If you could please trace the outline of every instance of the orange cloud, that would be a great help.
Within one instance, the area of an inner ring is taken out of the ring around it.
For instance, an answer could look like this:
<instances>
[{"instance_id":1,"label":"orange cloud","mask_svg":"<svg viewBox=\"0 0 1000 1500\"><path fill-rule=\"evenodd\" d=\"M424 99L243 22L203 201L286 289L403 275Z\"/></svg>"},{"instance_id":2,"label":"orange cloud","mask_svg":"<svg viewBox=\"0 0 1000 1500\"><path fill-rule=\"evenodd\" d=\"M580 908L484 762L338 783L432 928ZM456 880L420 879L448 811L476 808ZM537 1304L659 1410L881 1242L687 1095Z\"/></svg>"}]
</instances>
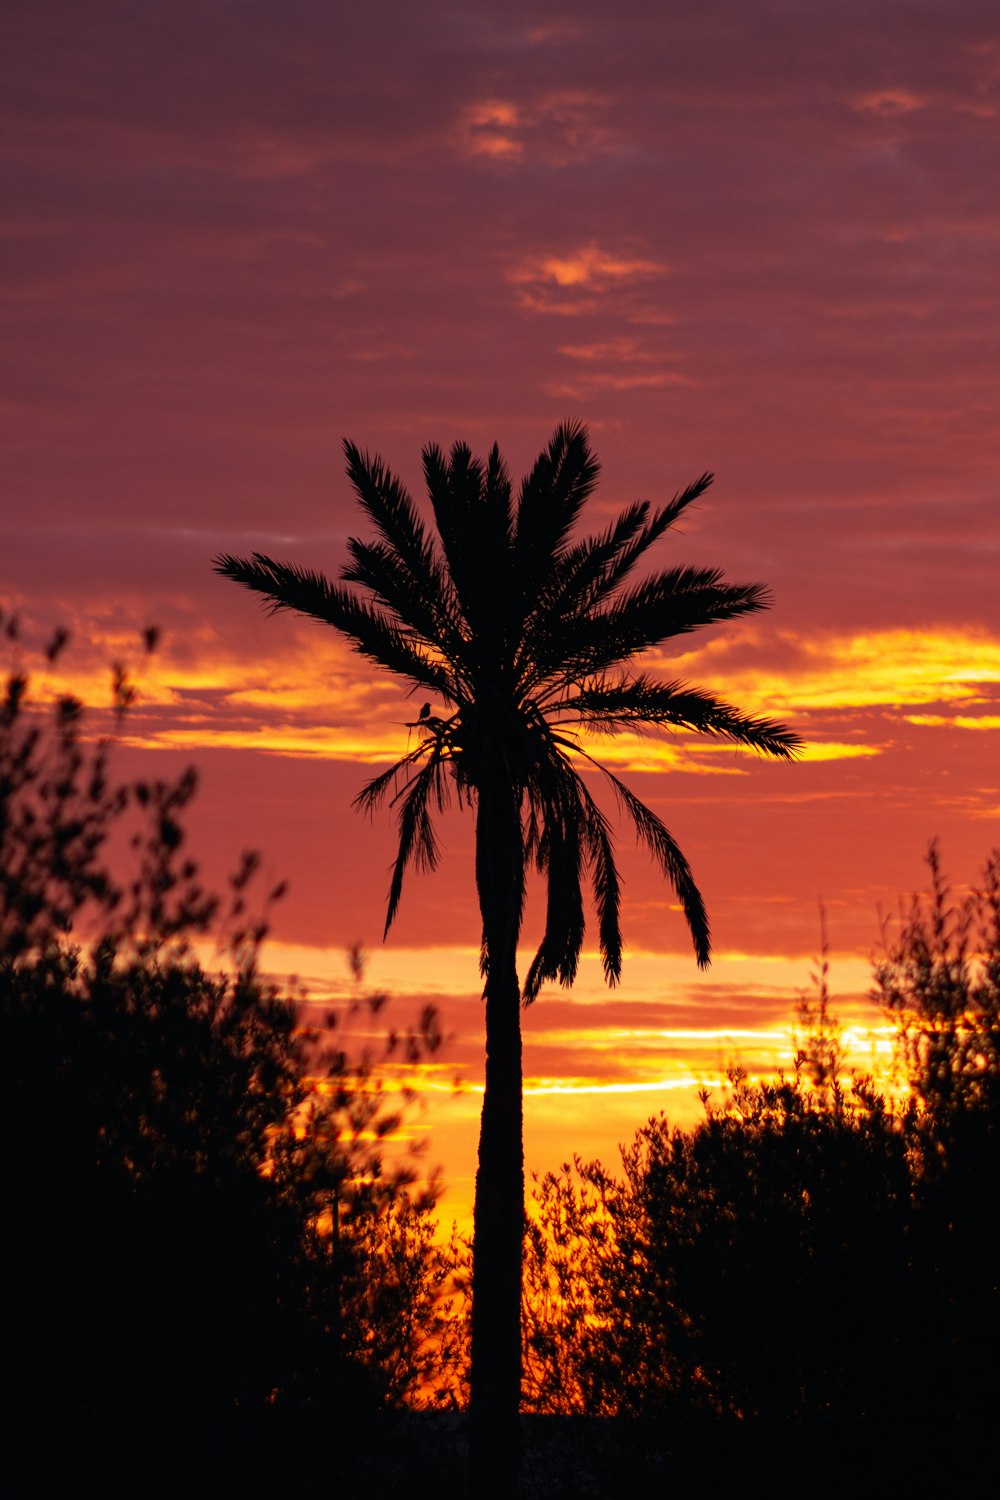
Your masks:
<instances>
[{"instance_id":1,"label":"orange cloud","mask_svg":"<svg viewBox=\"0 0 1000 1500\"><path fill-rule=\"evenodd\" d=\"M543 253L524 258L508 272L508 279L516 289L519 304L531 310L564 314L573 314L590 308L615 291L665 274L668 268L665 264L643 257L613 252L591 242L562 253Z\"/></svg>"},{"instance_id":2,"label":"orange cloud","mask_svg":"<svg viewBox=\"0 0 1000 1500\"><path fill-rule=\"evenodd\" d=\"M397 758L401 751L399 736L380 739L371 736L360 738L339 728L303 727L282 724L250 728L215 729L210 725L194 722L183 728L162 728L147 732L129 732L123 736L123 742L135 748L197 751L203 749L243 749L295 758L340 759L360 763L381 763Z\"/></svg>"},{"instance_id":3,"label":"orange cloud","mask_svg":"<svg viewBox=\"0 0 1000 1500\"><path fill-rule=\"evenodd\" d=\"M139 691L126 727L129 744L165 748L245 748L293 757L385 762L404 752L412 737L416 708L402 682L365 666L336 635L290 621L234 643L202 625L175 644L168 636L153 655L142 654L137 632L99 614L74 623L76 641L49 671L32 676L32 697L39 702L70 691L89 704L110 706L108 661L121 659L130 667ZM1000 640L983 629L889 630L803 639L750 626L709 637L681 655L664 652L649 664L664 677L700 683L749 712L781 717L793 724L805 714L813 720L801 758L809 763L872 757L881 751L871 722L847 738L839 724L826 734L815 716L869 709L909 710L904 721L923 727L986 731L1000 727L993 686L1000 683ZM678 730L671 733L588 738L598 757L619 769L641 772L669 771L712 776L745 775L750 762L731 745Z\"/></svg>"},{"instance_id":4,"label":"orange cloud","mask_svg":"<svg viewBox=\"0 0 1000 1500\"><path fill-rule=\"evenodd\" d=\"M626 391L675 387L696 387L698 382L673 370L654 373L621 375L608 372L601 372L568 381L547 383L545 388L548 395L589 402L599 391Z\"/></svg>"},{"instance_id":5,"label":"orange cloud","mask_svg":"<svg viewBox=\"0 0 1000 1500\"><path fill-rule=\"evenodd\" d=\"M869 757L882 754L880 746L868 744L810 741L805 741L798 752L798 760L809 762L822 762Z\"/></svg>"},{"instance_id":6,"label":"orange cloud","mask_svg":"<svg viewBox=\"0 0 1000 1500\"><path fill-rule=\"evenodd\" d=\"M652 363L659 357L648 350L644 350L634 338L620 337L609 340L587 344L563 345L559 346L558 352L570 358L587 362Z\"/></svg>"},{"instance_id":7,"label":"orange cloud","mask_svg":"<svg viewBox=\"0 0 1000 1500\"><path fill-rule=\"evenodd\" d=\"M929 715L905 715L906 722L919 726L938 727L949 727L967 730L1000 730L1000 715L987 714L978 716L960 715Z\"/></svg>"},{"instance_id":8,"label":"orange cloud","mask_svg":"<svg viewBox=\"0 0 1000 1500\"><path fill-rule=\"evenodd\" d=\"M525 264L511 278L516 281L551 281L562 287L583 285L587 286L661 273L667 268L658 262L613 254L592 243L562 256L551 255L542 257L539 262Z\"/></svg>"},{"instance_id":9,"label":"orange cloud","mask_svg":"<svg viewBox=\"0 0 1000 1500\"><path fill-rule=\"evenodd\" d=\"M1000 683L1000 640L982 628L866 631L853 635L830 635L801 639L780 633L770 639L788 652L780 668L766 666L768 647L766 636L754 631L719 635L682 657L663 655L659 664L662 672L710 682L714 690L752 710L794 716L795 712L872 707L896 707L977 699L982 684ZM756 636L761 648L755 656L743 656L748 642Z\"/></svg>"},{"instance_id":10,"label":"orange cloud","mask_svg":"<svg viewBox=\"0 0 1000 1500\"><path fill-rule=\"evenodd\" d=\"M515 135L521 126L521 116L517 105L503 100L485 100L472 105L466 110L461 122L461 136L464 150L470 155L483 155L495 158L520 157L523 153L523 142Z\"/></svg>"},{"instance_id":11,"label":"orange cloud","mask_svg":"<svg viewBox=\"0 0 1000 1500\"><path fill-rule=\"evenodd\" d=\"M615 135L602 119L609 102L603 94L574 88L540 92L517 102L504 97L488 97L469 104L460 115L455 133L455 141L460 152L469 157L482 157L502 162L518 161L527 156L537 157L552 165L565 165L613 148Z\"/></svg>"},{"instance_id":12,"label":"orange cloud","mask_svg":"<svg viewBox=\"0 0 1000 1500\"><path fill-rule=\"evenodd\" d=\"M923 109L927 102L923 97L903 88L891 88L887 89L871 91L857 97L851 106L858 112L877 116L884 119L895 119Z\"/></svg>"},{"instance_id":13,"label":"orange cloud","mask_svg":"<svg viewBox=\"0 0 1000 1500\"><path fill-rule=\"evenodd\" d=\"M618 337L611 339L582 344L567 344L559 346L559 352L580 367L568 380L549 382L545 388L551 395L588 403L603 391L624 391L698 385L694 378L673 368L662 367L672 356L647 348L636 337ZM661 368L652 371L647 367L659 364Z\"/></svg>"}]
</instances>

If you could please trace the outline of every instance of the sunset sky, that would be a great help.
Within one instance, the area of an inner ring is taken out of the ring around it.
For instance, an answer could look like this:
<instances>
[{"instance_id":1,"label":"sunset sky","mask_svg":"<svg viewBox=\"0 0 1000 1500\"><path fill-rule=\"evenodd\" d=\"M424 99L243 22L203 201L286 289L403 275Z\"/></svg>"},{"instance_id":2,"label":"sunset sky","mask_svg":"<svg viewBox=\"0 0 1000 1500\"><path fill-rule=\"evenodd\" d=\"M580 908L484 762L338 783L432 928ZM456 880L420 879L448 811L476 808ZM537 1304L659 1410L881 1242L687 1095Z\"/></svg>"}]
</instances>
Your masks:
<instances>
[{"instance_id":1,"label":"sunset sky","mask_svg":"<svg viewBox=\"0 0 1000 1500\"><path fill-rule=\"evenodd\" d=\"M740 0L654 6L643 0L409 6L396 0L10 1L0 49L3 424L0 605L20 610L28 642L71 626L64 678L93 702L106 702L109 660L135 660L142 692L118 765L165 774L195 760L203 776L191 839L216 883L251 846L292 889L275 914L271 964L335 995L347 989L346 945L365 944L371 984L391 990L400 1022L434 997L452 1037L419 1125L450 1185L442 1212L464 1214L471 1199L482 1035L471 819L445 818L443 868L409 880L389 944L380 943L394 827L388 813L367 825L350 807L363 782L404 748L419 704L316 624L264 615L250 596L211 573L213 554L259 550L336 574L360 519L343 471L342 438L379 452L419 497L422 444L499 444L520 476L562 418L586 420L604 469L586 530L638 497L662 502L707 468L717 482L653 560L720 566L733 582L766 581L776 603L748 623L701 633L648 665L791 724L807 743L800 764L777 764L686 738L612 742L603 753L664 819L688 856L711 913L716 961L701 975L671 895L622 829L626 962L622 988L609 996L591 954L575 993L547 992L525 1016L527 1166L544 1170L578 1151L607 1160L652 1112L695 1120L698 1090L739 1059L757 1069L791 1057L790 1022L819 948L822 901L840 1013L865 1033L868 966L884 913L921 883L931 836L956 884L973 879L1000 836L1000 609L997 604L1000 302L1000 14L994 0ZM164 632L159 652L141 664L138 632L152 621Z\"/></svg>"}]
</instances>

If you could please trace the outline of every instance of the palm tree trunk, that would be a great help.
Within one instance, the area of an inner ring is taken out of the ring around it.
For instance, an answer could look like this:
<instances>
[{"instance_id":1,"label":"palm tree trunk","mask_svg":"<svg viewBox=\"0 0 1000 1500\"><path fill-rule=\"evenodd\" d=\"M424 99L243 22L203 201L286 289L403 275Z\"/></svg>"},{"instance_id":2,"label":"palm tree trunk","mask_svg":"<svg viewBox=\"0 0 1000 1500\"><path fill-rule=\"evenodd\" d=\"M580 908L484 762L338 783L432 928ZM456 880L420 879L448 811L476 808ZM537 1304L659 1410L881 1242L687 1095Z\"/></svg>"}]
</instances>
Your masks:
<instances>
[{"instance_id":1,"label":"palm tree trunk","mask_svg":"<svg viewBox=\"0 0 1000 1500\"><path fill-rule=\"evenodd\" d=\"M502 773L480 788L476 840L476 867L488 967L486 986L486 1068L474 1213L470 1437L471 1492L479 1500L505 1500L517 1494L519 1461L519 1412L521 1369L521 1294L524 1210L520 996L516 957L523 899L523 861L519 798Z\"/></svg>"}]
</instances>

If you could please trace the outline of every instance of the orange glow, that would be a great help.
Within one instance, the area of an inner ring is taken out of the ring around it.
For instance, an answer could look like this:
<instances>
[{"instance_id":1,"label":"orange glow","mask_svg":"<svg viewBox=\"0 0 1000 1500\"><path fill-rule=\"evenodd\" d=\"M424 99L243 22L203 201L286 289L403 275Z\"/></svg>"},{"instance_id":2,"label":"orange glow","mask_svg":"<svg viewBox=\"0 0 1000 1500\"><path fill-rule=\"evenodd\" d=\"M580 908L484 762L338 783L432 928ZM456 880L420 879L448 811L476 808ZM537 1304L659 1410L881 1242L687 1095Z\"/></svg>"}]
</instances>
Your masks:
<instances>
[{"instance_id":1,"label":"orange glow","mask_svg":"<svg viewBox=\"0 0 1000 1500\"><path fill-rule=\"evenodd\" d=\"M72 645L52 669L32 675L32 697L39 702L69 692L92 704L110 703L108 662L122 660L138 690L137 710L127 727L131 744L191 750L214 747L254 748L292 756L325 757L369 763L393 759L404 751L418 707L407 698L405 685L367 668L335 634L282 618L255 639L252 656L206 626L180 650L168 634L152 656L141 653L138 626L113 623L106 614L69 616ZM747 625L699 638L688 650L649 653L650 669L667 678L700 683L750 711L789 718L841 713L852 709L900 710L953 703L956 712L907 713L904 721L922 727L992 730L1000 726L988 696L1000 682L1000 638L981 628L865 631L853 635L821 634L806 638ZM740 774L741 757L727 746L678 731L665 735L623 735L594 741L607 763L636 771L679 770L701 774ZM878 755L883 747L869 724L865 742L807 734L802 760L829 761ZM981 713L960 712L961 705L984 707Z\"/></svg>"},{"instance_id":2,"label":"orange glow","mask_svg":"<svg viewBox=\"0 0 1000 1500\"><path fill-rule=\"evenodd\" d=\"M615 1141L625 1142L648 1117L664 1109L673 1123L694 1124L703 1114L697 1093L707 1087L717 1101L726 1088L726 1068L739 1063L754 1080L792 1066L801 1027L795 1011L809 984L809 958L719 952L710 975L699 975L688 958L635 950L628 954L621 992L607 992L595 951L586 953L572 995L553 987L524 1012L525 1120L528 1168L541 1171L558 1161L598 1154L612 1169L616 1164ZM446 1043L441 1056L404 1079L418 1101L407 1117L401 1144L426 1149L428 1165L442 1165L446 1192L441 1211L442 1224L470 1225L482 1088L482 1020L477 948L383 948L366 955L366 988L392 994L393 1024L407 1023L429 996L438 1007ZM837 989L835 1004L850 1065L883 1075L891 1055L891 1034L866 998L870 975L867 959L836 953L830 962ZM352 995L352 984L342 951L273 942L265 950L269 972L283 985L295 974L317 1006L340 1005ZM404 1087L403 1072L392 1066L383 1074L388 1092ZM733 1008L729 1023L713 1020L713 1009ZM697 1016L697 1023L676 1020L677 1014ZM702 991L712 993L712 1002L699 1000Z\"/></svg>"},{"instance_id":3,"label":"orange glow","mask_svg":"<svg viewBox=\"0 0 1000 1500\"><path fill-rule=\"evenodd\" d=\"M769 638L759 629L716 635L682 656L661 657L660 669L675 675L711 681L718 692L756 710L789 713L863 707L887 707L976 698L978 684L1000 683L1000 638L983 629L918 631L893 629L854 635L817 634L808 638L790 637L780 633ZM754 665L737 664L749 644L756 639L763 651ZM767 653L786 648L789 654L780 672L767 668Z\"/></svg>"},{"instance_id":4,"label":"orange glow","mask_svg":"<svg viewBox=\"0 0 1000 1500\"><path fill-rule=\"evenodd\" d=\"M936 727L951 727L963 730L979 731L1000 729L1000 715L992 714L984 714L979 716L961 715L906 715L906 722L919 726Z\"/></svg>"},{"instance_id":5,"label":"orange glow","mask_svg":"<svg viewBox=\"0 0 1000 1500\"><path fill-rule=\"evenodd\" d=\"M571 358L585 362L606 361L616 361L624 363L651 363L657 358L652 352L642 349L635 338L621 337L616 339L597 343L577 345L560 345L559 353Z\"/></svg>"},{"instance_id":6,"label":"orange glow","mask_svg":"<svg viewBox=\"0 0 1000 1500\"><path fill-rule=\"evenodd\" d=\"M493 97L476 101L463 110L452 138L461 155L510 169L527 157L561 167L613 149L616 135L604 120L610 100L602 93L574 88L559 88L540 91L517 100Z\"/></svg>"},{"instance_id":7,"label":"orange glow","mask_svg":"<svg viewBox=\"0 0 1000 1500\"><path fill-rule=\"evenodd\" d=\"M927 100L909 90L901 88L890 88L866 93L855 100L853 106L857 111L877 116L883 119L893 119L902 117L922 109L926 106Z\"/></svg>"},{"instance_id":8,"label":"orange glow","mask_svg":"<svg viewBox=\"0 0 1000 1500\"><path fill-rule=\"evenodd\" d=\"M463 141L465 150L472 155L479 154L495 158L519 157L523 151L523 144L512 136L511 131L520 125L519 111L514 105L496 100L482 102L470 108L463 121Z\"/></svg>"},{"instance_id":9,"label":"orange glow","mask_svg":"<svg viewBox=\"0 0 1000 1500\"><path fill-rule=\"evenodd\" d=\"M564 255L543 255L536 260L523 262L509 277L516 284L526 284L549 281L560 287L588 286L605 284L663 273L667 268L658 262L616 254L590 243Z\"/></svg>"}]
</instances>

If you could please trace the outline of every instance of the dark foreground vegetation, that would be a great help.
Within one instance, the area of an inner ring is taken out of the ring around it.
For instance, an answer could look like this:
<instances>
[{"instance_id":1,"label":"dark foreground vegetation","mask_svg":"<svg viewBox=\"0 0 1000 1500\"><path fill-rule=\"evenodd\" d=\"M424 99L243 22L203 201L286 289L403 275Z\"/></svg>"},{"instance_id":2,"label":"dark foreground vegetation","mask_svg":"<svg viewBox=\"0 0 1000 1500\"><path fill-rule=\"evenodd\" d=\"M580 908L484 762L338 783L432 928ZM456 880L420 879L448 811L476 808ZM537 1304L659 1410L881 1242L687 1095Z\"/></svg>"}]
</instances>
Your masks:
<instances>
[{"instance_id":1,"label":"dark foreground vegetation","mask_svg":"<svg viewBox=\"0 0 1000 1500\"><path fill-rule=\"evenodd\" d=\"M195 782L115 784L108 741L86 741L80 704L63 699L45 720L29 708L25 678L13 674L0 709L0 987L8 1265L1 1332L8 1385L5 1479L23 1473L13 1493L65 1492L97 1482L104 1493L246 1493L316 1484L332 1494L465 1492L463 1248L434 1240L433 1190L385 1159L400 1100L377 1089L377 1057L344 1046L345 1016L306 1026L307 1011L265 984L256 965L265 927L247 859L221 904L203 891L184 849L183 819ZM942 1462L956 1475L988 1472L997 1400L998 1264L993 1208L1000 1164L1000 863L989 862L978 893L954 903L931 851L932 890L886 936L873 987L895 1029L902 1095L846 1075L822 971L792 1075L759 1086L734 1073L729 1097L690 1132L650 1120L612 1172L599 1163L569 1165L537 1183L526 1241L523 1493L550 1496L661 1494L680 1484L781 1478L901 1481ZM224 935L230 958L221 975L207 973L189 945L206 934ZM438 1044L430 1015L395 1047L416 1060ZM125 713L130 689L119 673L116 702Z\"/></svg>"},{"instance_id":2,"label":"dark foreground vegetation","mask_svg":"<svg viewBox=\"0 0 1000 1500\"><path fill-rule=\"evenodd\" d=\"M110 774L111 738L85 739L82 705L64 696L46 718L29 707L27 679L15 671L0 705L0 1022L8 1264L1 1343L8 1380L8 1469L18 1457L44 1483L94 1477L127 1491L174 1479L183 1491L268 1471L345 1472L370 1445L365 1433L375 1413L415 1398L435 1400L435 1380L451 1378L450 1261L434 1243L434 1184L419 1184L405 1159L389 1168L383 1146L397 1129L406 1097L380 1088L386 1061L418 1062L439 1044L430 1012L407 1034L385 1032L381 997L360 998L346 1013L322 1015L277 993L257 971L268 898L253 894L254 859L246 856L223 903L204 891L184 845L183 819L196 781L116 783ZM223 973L209 974L191 944L210 935L224 946ZM349 1054L342 1036L379 1027L386 1033L377 1055L371 1042ZM115 674L115 720L126 714L132 692L121 670ZM340 1432L333 1460L327 1433Z\"/></svg>"},{"instance_id":3,"label":"dark foreground vegetation","mask_svg":"<svg viewBox=\"0 0 1000 1500\"><path fill-rule=\"evenodd\" d=\"M651 1418L684 1412L770 1427L833 1421L877 1431L907 1420L937 1426L988 1421L998 1394L992 1358L1000 1331L994 1210L1000 1123L1000 866L991 861L982 893L954 911L932 850L933 894L929 906L916 904L876 968L877 991L894 1022L907 1093L889 1100L862 1076L845 1085L843 1060L824 985L802 1014L806 1034L791 1076L753 1086L733 1071L729 1100L692 1131L673 1130L663 1117L649 1121L623 1153L623 1176L579 1162L539 1182L528 1259L528 1384L535 1409Z\"/></svg>"}]
</instances>

